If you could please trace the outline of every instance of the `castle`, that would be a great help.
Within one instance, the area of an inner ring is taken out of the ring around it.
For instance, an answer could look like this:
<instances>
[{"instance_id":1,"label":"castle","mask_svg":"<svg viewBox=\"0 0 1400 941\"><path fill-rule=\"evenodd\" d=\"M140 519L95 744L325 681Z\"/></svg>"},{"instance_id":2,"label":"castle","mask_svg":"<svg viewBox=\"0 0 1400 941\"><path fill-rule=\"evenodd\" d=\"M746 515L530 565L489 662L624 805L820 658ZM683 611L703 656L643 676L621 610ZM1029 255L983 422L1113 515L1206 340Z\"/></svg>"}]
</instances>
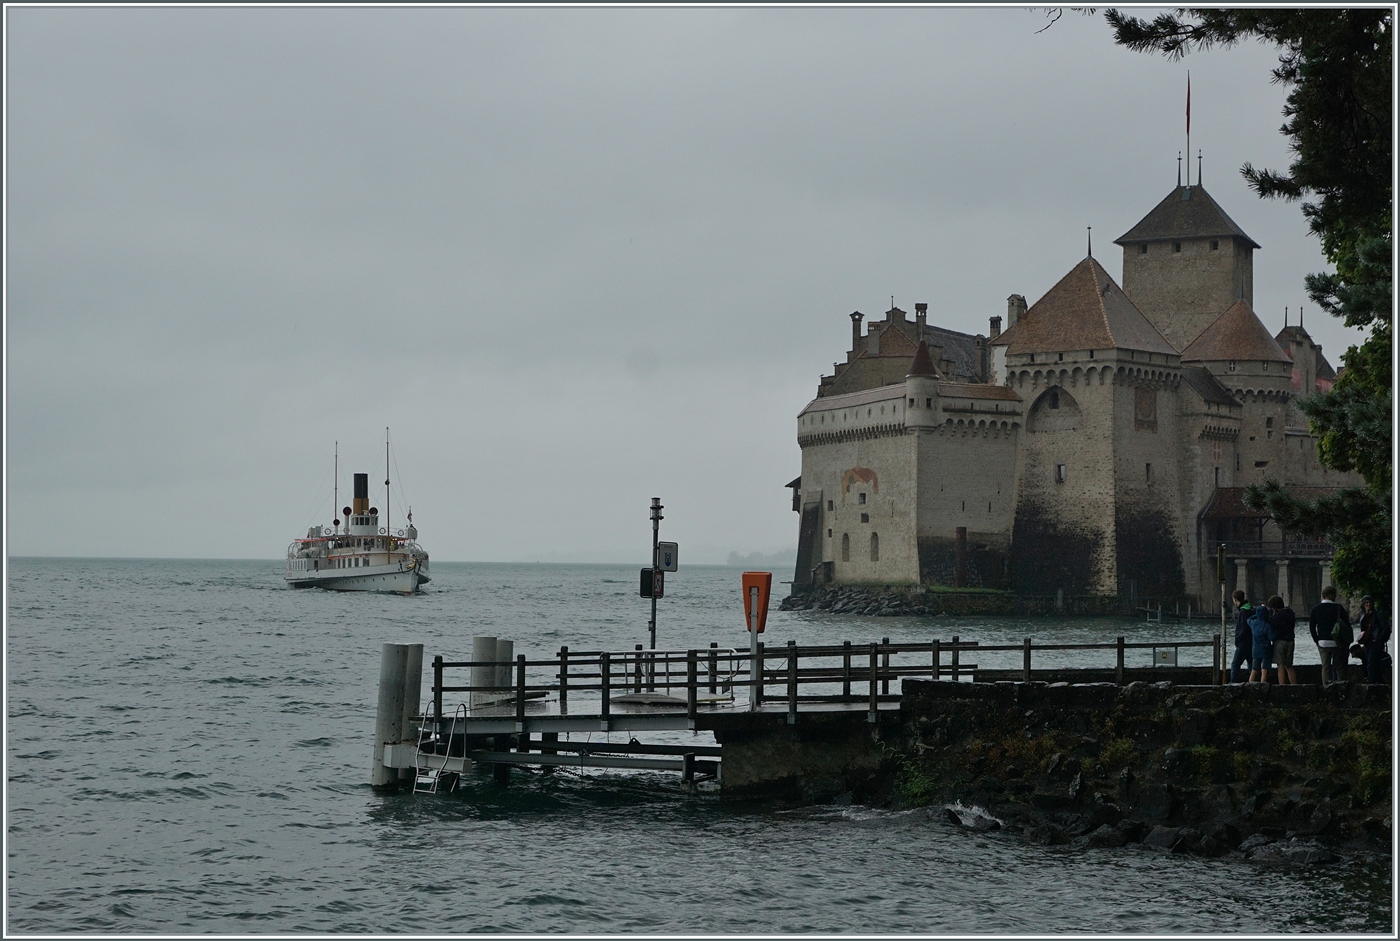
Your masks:
<instances>
[{"instance_id":1,"label":"castle","mask_svg":"<svg viewBox=\"0 0 1400 941\"><path fill-rule=\"evenodd\" d=\"M851 348L797 418L802 475L789 484L800 523L794 590L838 583L946 585L1011 589L1021 594L1109 595L1219 611L1218 545L1227 546L1227 590L1242 587L1254 599L1278 593L1301 611L1317 601L1330 578L1330 546L1278 530L1266 515L1243 505L1243 488L1269 478L1304 496L1359 483L1359 477L1326 469L1294 397L1329 388L1337 375L1301 325L1271 335L1253 311L1253 251L1259 248L1200 185L1179 185L1115 243L1123 250L1121 285L1090 255L1077 264L1032 305L1012 294L1005 319L991 316L988 336L972 336L928 324L927 304L916 304L913 322L896 306L862 332L863 314L853 312Z\"/></svg>"}]
</instances>

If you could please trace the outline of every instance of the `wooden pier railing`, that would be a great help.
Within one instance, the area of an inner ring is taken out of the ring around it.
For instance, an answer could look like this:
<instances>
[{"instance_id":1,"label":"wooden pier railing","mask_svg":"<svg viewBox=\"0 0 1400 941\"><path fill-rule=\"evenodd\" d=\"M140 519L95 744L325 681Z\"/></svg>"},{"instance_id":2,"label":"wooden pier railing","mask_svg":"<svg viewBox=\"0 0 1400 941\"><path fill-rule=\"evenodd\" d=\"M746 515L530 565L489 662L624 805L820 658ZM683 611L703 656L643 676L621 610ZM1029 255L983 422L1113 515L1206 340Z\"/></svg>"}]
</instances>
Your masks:
<instances>
[{"instance_id":1,"label":"wooden pier railing","mask_svg":"<svg viewBox=\"0 0 1400 941\"><path fill-rule=\"evenodd\" d=\"M880 705L899 699L890 693L890 682L909 677L957 681L980 668L961 659L965 655L1021 653L1020 680L1032 682L1034 653L1054 651L1112 651L1116 681L1123 685L1127 651L1211 647L1213 682L1220 683L1224 654L1219 633L1206 640L1173 640L1127 643L1122 636L1109 643L1035 643L1027 637L1020 644L986 645L957 638L915 643L892 643L887 639L866 645L799 645L792 641L775 650L758 643L756 659L750 652L711 645L708 649L607 651L573 651L563 646L554 658L533 661L522 654L510 661L448 661L437 655L433 661L432 716L442 717L445 693L494 694L493 715L511 706L523 723L528 702L555 695L560 715L596 715L607 719L617 698L647 693L649 705L682 709L692 718L721 697L728 703L736 689L748 689L754 706L785 700L790 717L795 717L803 704L866 703L873 718ZM509 669L512 683L465 685L447 684L447 671L491 667L485 675L501 676L502 668ZM783 693L774 697L768 688L782 687ZM586 711L570 713L587 700ZM655 696L674 698L673 705Z\"/></svg>"}]
</instances>

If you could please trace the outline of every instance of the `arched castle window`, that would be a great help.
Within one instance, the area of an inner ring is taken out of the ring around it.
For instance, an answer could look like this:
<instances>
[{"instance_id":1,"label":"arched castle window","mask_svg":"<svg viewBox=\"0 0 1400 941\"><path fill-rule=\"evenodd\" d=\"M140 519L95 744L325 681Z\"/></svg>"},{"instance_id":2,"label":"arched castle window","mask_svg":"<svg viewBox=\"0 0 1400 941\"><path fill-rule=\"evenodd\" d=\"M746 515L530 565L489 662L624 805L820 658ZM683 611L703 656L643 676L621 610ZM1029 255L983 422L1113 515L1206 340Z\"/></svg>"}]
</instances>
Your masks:
<instances>
[{"instance_id":1,"label":"arched castle window","mask_svg":"<svg viewBox=\"0 0 1400 941\"><path fill-rule=\"evenodd\" d=\"M879 562L879 544L878 533L872 532L870 539L870 560L873 562Z\"/></svg>"},{"instance_id":2,"label":"arched castle window","mask_svg":"<svg viewBox=\"0 0 1400 941\"><path fill-rule=\"evenodd\" d=\"M849 533L843 533L841 544L841 560L844 562L850 562L850 540Z\"/></svg>"}]
</instances>

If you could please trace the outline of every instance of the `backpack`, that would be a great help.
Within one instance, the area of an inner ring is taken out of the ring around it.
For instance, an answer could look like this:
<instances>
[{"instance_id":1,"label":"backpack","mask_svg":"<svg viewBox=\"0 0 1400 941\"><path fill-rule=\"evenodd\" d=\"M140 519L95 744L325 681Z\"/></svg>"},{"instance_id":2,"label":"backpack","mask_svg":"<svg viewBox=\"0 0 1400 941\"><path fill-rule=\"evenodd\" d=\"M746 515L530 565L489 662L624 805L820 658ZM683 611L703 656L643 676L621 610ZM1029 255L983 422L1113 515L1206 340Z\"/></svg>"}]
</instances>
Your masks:
<instances>
[{"instance_id":1,"label":"backpack","mask_svg":"<svg viewBox=\"0 0 1400 941\"><path fill-rule=\"evenodd\" d=\"M1273 643L1272 626L1264 612L1264 608L1261 606L1255 609L1248 622L1255 644L1261 644L1266 642Z\"/></svg>"}]
</instances>

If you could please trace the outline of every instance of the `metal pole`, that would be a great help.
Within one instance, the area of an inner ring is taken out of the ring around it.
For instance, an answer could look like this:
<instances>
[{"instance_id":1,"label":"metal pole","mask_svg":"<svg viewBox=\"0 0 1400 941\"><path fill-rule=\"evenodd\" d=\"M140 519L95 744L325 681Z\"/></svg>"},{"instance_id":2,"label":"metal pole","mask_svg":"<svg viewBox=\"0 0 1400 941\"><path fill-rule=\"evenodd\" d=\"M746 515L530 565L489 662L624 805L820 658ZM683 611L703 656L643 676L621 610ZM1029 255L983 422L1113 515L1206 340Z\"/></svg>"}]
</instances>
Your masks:
<instances>
[{"instance_id":1,"label":"metal pole","mask_svg":"<svg viewBox=\"0 0 1400 941\"><path fill-rule=\"evenodd\" d=\"M1124 684L1125 642L1124 637L1120 636L1116 638L1117 655L1116 670L1116 683L1120 686Z\"/></svg>"},{"instance_id":2,"label":"metal pole","mask_svg":"<svg viewBox=\"0 0 1400 941\"><path fill-rule=\"evenodd\" d=\"M568 645L561 647L559 654L560 662L560 671L559 675L560 685L560 715L568 715Z\"/></svg>"},{"instance_id":3,"label":"metal pole","mask_svg":"<svg viewBox=\"0 0 1400 941\"><path fill-rule=\"evenodd\" d=\"M788 708L789 715L788 720L789 724L794 724L796 720L798 688L798 663L796 642L791 639L788 643Z\"/></svg>"},{"instance_id":4,"label":"metal pole","mask_svg":"<svg viewBox=\"0 0 1400 941\"><path fill-rule=\"evenodd\" d=\"M759 694L758 661L758 645L759 603L760 589L754 585L750 590L750 623L751 643L750 678L750 700L749 711L756 712L758 708Z\"/></svg>"},{"instance_id":5,"label":"metal pole","mask_svg":"<svg viewBox=\"0 0 1400 941\"><path fill-rule=\"evenodd\" d=\"M1023 643L1023 681L1027 683L1031 682L1032 638L1026 637Z\"/></svg>"},{"instance_id":6,"label":"metal pole","mask_svg":"<svg viewBox=\"0 0 1400 941\"><path fill-rule=\"evenodd\" d=\"M661 511L663 507L658 497L653 497L651 501L651 518L653 525L653 552L652 556L653 586L659 566L658 542L659 536L659 523L663 518ZM653 589L651 600L651 615L649 623L650 649L656 649L656 611L657 599Z\"/></svg>"},{"instance_id":7,"label":"metal pole","mask_svg":"<svg viewBox=\"0 0 1400 941\"><path fill-rule=\"evenodd\" d=\"M1218 578L1220 584L1221 638L1221 647L1220 668L1222 685L1229 682L1229 678L1226 674L1227 668L1227 656L1228 642L1226 598L1226 578L1225 574L1226 556L1226 546L1222 543L1218 548L1217 556Z\"/></svg>"}]
</instances>

